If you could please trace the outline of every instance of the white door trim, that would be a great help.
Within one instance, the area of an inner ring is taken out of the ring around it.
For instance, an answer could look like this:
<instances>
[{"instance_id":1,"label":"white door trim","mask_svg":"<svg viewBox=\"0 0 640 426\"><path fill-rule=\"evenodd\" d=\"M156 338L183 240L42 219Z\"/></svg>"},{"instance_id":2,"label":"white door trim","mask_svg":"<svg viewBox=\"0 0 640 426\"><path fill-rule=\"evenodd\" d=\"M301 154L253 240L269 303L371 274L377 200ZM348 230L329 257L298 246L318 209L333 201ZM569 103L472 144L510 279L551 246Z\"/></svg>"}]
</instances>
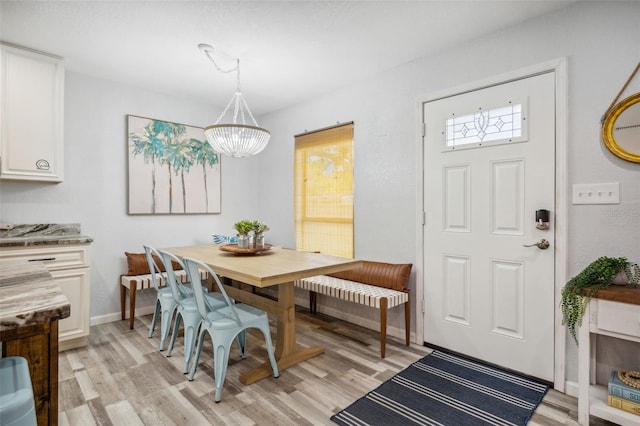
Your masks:
<instances>
[{"instance_id":1,"label":"white door trim","mask_svg":"<svg viewBox=\"0 0 640 426\"><path fill-rule=\"evenodd\" d=\"M563 57L514 71L420 97L417 99L418 137L416 148L417 167L416 176L417 180L416 185L416 260L415 264L416 278L415 298L416 326L416 343L424 345L424 249L424 197L423 110L423 104L434 100L480 89L550 71L555 72L556 92L555 96L556 108L556 154L555 177L556 198L554 215L555 223L555 285L554 388L563 393L565 388L566 328L561 324L562 318L559 304L561 289L567 280L568 202L567 136L568 122L568 83L567 60Z\"/></svg>"}]
</instances>

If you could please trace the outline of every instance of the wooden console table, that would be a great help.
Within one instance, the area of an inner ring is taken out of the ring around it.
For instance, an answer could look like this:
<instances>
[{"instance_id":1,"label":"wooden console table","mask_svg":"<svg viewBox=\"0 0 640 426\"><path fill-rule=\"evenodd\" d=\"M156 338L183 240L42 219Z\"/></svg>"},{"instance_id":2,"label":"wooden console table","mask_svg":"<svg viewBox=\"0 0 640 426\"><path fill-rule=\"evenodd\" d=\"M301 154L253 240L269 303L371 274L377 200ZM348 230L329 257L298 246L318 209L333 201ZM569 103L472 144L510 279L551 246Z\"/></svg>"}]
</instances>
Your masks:
<instances>
[{"instance_id":1,"label":"wooden console table","mask_svg":"<svg viewBox=\"0 0 640 426\"><path fill-rule=\"evenodd\" d=\"M34 394L36 414L39 426L58 425L58 320L69 317L70 313L70 304L60 288L56 285L46 267L40 262L3 263L0 267L0 341L2 341L2 356L22 356L28 360Z\"/></svg>"},{"instance_id":2,"label":"wooden console table","mask_svg":"<svg viewBox=\"0 0 640 426\"><path fill-rule=\"evenodd\" d=\"M605 419L620 425L639 425L640 417L622 410L608 406L607 401L608 387L596 385L595 371L596 363L596 340L594 334L604 335L640 343L640 287L632 288L617 286L613 286L607 289L599 290L593 297L587 307L582 325L579 330L579 345L578 349L579 361L578 373L579 383L578 420L581 425L588 425L590 415ZM640 348L638 354L638 364L633 369L640 370Z\"/></svg>"}]
</instances>

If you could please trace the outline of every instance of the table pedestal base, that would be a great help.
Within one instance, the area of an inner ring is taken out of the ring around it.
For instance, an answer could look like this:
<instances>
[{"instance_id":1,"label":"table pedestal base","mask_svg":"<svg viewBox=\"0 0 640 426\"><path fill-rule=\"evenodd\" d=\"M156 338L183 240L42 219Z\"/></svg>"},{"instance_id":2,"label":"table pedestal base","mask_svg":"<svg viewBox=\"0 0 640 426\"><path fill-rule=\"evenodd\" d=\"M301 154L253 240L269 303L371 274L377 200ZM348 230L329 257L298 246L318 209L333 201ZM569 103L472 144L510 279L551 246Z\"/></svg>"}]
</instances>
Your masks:
<instances>
[{"instance_id":1,"label":"table pedestal base","mask_svg":"<svg viewBox=\"0 0 640 426\"><path fill-rule=\"evenodd\" d=\"M293 352L277 359L278 368L280 373L284 370L301 362L321 354L324 353L324 347L316 346L305 348L300 348ZM256 382L262 379L273 375L270 363L267 361L258 367L240 375L239 381L246 385Z\"/></svg>"},{"instance_id":2,"label":"table pedestal base","mask_svg":"<svg viewBox=\"0 0 640 426\"><path fill-rule=\"evenodd\" d=\"M239 301L249 304L271 313L277 315L277 327L275 355L280 373L290 367L323 353L325 349L319 346L305 347L298 346L296 342L294 287L293 282L279 284L278 291L278 300L275 301L256 294L225 285L225 289L228 295ZM267 361L260 366L240 375L240 382L247 385L273 375L270 363Z\"/></svg>"}]
</instances>

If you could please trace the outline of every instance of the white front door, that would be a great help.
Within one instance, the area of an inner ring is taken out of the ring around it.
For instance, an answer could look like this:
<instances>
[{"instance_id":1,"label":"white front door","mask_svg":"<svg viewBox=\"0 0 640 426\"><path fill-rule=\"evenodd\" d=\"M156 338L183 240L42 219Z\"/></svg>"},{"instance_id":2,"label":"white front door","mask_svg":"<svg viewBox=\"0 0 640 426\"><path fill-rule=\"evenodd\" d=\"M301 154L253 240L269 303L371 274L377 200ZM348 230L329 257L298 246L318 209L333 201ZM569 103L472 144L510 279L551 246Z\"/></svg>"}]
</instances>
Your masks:
<instances>
[{"instance_id":1,"label":"white front door","mask_svg":"<svg viewBox=\"0 0 640 426\"><path fill-rule=\"evenodd\" d=\"M553 381L554 349L554 281L555 107L554 72L534 76L424 103L424 203L425 215L424 238L424 342L549 381ZM536 210L548 210L550 214L550 229L536 223ZM549 247L523 247L543 240L549 241Z\"/></svg>"}]
</instances>

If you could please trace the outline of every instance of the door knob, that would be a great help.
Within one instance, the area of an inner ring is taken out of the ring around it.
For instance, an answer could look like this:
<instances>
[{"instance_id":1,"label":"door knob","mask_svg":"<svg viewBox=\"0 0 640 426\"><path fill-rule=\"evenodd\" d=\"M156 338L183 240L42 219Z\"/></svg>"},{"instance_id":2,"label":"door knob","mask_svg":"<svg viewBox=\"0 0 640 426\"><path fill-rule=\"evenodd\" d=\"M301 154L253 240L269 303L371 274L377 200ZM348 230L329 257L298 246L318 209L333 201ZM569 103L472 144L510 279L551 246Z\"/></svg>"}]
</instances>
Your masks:
<instances>
[{"instance_id":1,"label":"door knob","mask_svg":"<svg viewBox=\"0 0 640 426\"><path fill-rule=\"evenodd\" d=\"M549 241L545 239L541 239L541 240L535 243L529 245L523 244L524 247L531 247L535 246L543 250L547 249L550 245Z\"/></svg>"}]
</instances>

